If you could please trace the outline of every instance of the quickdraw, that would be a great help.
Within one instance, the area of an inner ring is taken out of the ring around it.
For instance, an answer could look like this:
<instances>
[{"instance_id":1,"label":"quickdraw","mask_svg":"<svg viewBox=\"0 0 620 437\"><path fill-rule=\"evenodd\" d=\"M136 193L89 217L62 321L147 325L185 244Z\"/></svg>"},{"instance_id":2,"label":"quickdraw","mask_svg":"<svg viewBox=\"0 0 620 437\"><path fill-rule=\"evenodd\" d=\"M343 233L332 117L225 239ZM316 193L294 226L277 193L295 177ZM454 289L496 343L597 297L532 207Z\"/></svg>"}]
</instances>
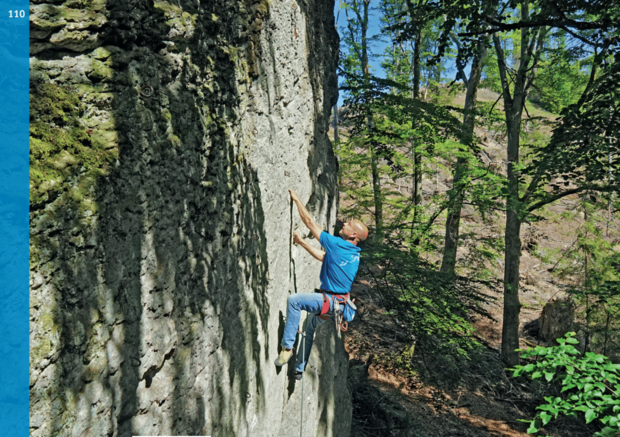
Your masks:
<instances>
[{"instance_id":1,"label":"quickdraw","mask_svg":"<svg viewBox=\"0 0 620 437\"><path fill-rule=\"evenodd\" d=\"M294 37L296 38L298 37L297 28L297 6L294 2L292 5L293 10L294 26Z\"/></svg>"}]
</instances>

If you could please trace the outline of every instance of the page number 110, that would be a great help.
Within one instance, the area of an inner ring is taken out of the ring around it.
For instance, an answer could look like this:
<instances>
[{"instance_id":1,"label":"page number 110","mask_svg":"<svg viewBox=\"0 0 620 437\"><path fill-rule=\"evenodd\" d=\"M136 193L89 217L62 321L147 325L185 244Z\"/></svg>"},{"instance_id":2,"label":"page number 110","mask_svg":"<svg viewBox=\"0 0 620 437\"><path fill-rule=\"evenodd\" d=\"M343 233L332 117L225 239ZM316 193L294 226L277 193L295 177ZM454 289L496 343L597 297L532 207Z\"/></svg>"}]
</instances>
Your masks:
<instances>
[{"instance_id":1,"label":"page number 110","mask_svg":"<svg viewBox=\"0 0 620 437\"><path fill-rule=\"evenodd\" d=\"M24 18L25 16L25 11L23 10L13 10L15 11L9 10L9 18Z\"/></svg>"}]
</instances>

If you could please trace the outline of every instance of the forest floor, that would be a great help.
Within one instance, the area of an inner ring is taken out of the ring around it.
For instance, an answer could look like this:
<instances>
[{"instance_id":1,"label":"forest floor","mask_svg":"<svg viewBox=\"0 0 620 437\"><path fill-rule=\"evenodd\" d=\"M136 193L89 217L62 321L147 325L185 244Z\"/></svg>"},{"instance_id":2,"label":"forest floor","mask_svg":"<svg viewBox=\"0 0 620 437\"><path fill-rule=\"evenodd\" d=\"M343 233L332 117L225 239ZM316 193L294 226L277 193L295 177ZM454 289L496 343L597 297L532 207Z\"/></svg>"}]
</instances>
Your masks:
<instances>
[{"instance_id":1,"label":"forest floor","mask_svg":"<svg viewBox=\"0 0 620 437\"><path fill-rule=\"evenodd\" d=\"M411 344L398 320L391 315L380 294L373 290L371 277L365 277L361 269L352 291L359 310L345 337L345 345L350 359L349 378L353 399L352 437L383 436L423 437L464 436L526 436L527 424L519 420L530 420L536 415L536 407L544 402L543 396L551 394L548 387L524 378L512 379L512 372L505 369L499 355L503 309L503 299L499 291L485 290L491 301L484 305L491 318L473 316L472 321L482 348L468 359L450 356L417 346L411 359L402 359ZM524 332L524 325L538 318L545 303L564 294L563 287L575 279L570 277L558 278L556 259L574 243L576 231L583 223L583 215L578 211L579 202L577 197L560 200L540 213L546 219L533 223L524 223L522 227L522 253L520 269L520 323L521 347L525 348L539 341ZM503 213L490 221L483 221L471 207L465 206L462 215L462 240L458 255L462 262L481 236L503 235ZM545 427L542 435L557 437L584 437L593 435L595 429L573 418L560 418ZM505 139L492 132L477 129L477 135L481 138L487 164L496 163L505 172ZM448 189L452 175L442 172L423 180L423 197ZM614 220L606 223L608 239L620 249L620 221ZM494 278L501 281L503 265L499 259L494 265L488 266ZM497 100L497 93L481 90L477 99L488 102ZM530 114L551 119L555 117L531 105ZM345 206L350 200L341 195L340 204ZM457 96L452 104L459 106L461 96Z\"/></svg>"},{"instance_id":2,"label":"forest floor","mask_svg":"<svg viewBox=\"0 0 620 437\"><path fill-rule=\"evenodd\" d=\"M345 346L350 358L349 375L353 399L353 417L351 437L384 436L410 437L477 436L526 436L527 425L518 419L531 419L535 414L535 407L543 402L544 388L538 383L532 383L523 378L513 379L510 371L505 370L499 355L501 308L499 300L487 308L497 321L478 319L475 324L480 339L486 343L470 360L438 355L431 352L416 349L408 367L398 364L397 358L402 355L409 345L397 320L391 317L383 306L381 297L373 292L368 279L363 277L357 279L351 292L360 310L345 337ZM578 420L563 418L544 428L547 434L556 437L591 437L593 430Z\"/></svg>"}]
</instances>

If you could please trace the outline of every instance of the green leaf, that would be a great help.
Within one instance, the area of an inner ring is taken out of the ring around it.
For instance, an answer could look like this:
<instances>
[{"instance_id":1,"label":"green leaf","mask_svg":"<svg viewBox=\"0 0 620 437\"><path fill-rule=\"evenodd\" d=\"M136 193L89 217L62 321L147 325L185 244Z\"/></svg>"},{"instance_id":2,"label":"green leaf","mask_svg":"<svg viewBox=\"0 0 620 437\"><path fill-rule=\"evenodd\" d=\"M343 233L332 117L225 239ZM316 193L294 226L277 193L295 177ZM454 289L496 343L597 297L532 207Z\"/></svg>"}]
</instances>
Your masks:
<instances>
[{"instance_id":1,"label":"green leaf","mask_svg":"<svg viewBox=\"0 0 620 437\"><path fill-rule=\"evenodd\" d=\"M535 420L533 420L530 422L530 426L527 430L527 434L532 434L538 432L538 431L540 427L537 423L539 421Z\"/></svg>"},{"instance_id":2,"label":"green leaf","mask_svg":"<svg viewBox=\"0 0 620 437\"><path fill-rule=\"evenodd\" d=\"M544 412L539 415L542 421L542 426L544 426L549 423L553 416L550 414Z\"/></svg>"},{"instance_id":3,"label":"green leaf","mask_svg":"<svg viewBox=\"0 0 620 437\"><path fill-rule=\"evenodd\" d=\"M586 424L590 423L591 422L597 417L597 413L593 410L592 409L588 409L585 414Z\"/></svg>"},{"instance_id":4,"label":"green leaf","mask_svg":"<svg viewBox=\"0 0 620 437\"><path fill-rule=\"evenodd\" d=\"M594 433L592 437L615 437L616 433L616 429L609 427L605 427L599 432Z\"/></svg>"}]
</instances>

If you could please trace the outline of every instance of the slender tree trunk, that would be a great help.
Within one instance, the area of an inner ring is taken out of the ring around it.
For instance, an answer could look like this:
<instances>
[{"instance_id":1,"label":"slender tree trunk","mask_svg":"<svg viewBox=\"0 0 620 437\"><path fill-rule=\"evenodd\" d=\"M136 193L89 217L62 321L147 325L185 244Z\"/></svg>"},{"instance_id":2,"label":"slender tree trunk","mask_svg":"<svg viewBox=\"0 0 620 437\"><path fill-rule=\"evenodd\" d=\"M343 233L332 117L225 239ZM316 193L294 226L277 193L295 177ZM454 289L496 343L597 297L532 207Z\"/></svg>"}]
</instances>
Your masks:
<instances>
[{"instance_id":1,"label":"slender tree trunk","mask_svg":"<svg viewBox=\"0 0 620 437\"><path fill-rule=\"evenodd\" d=\"M383 222L381 188L380 177L378 167L379 169L379 160L374 146L370 146L371 160L371 166L373 189L375 213L375 224L376 228L375 241L382 244L384 235Z\"/></svg>"},{"instance_id":2,"label":"slender tree trunk","mask_svg":"<svg viewBox=\"0 0 620 437\"><path fill-rule=\"evenodd\" d=\"M383 215L381 185L379 170L379 158L373 136L374 134L374 123L373 114L370 105L371 101L368 101L367 118L367 125L369 141L369 148L371 159L371 168L374 206L375 226L375 242L382 243L384 238ZM362 17L360 17L361 35L361 64L363 72L365 84L369 86L370 80L369 68L368 45L367 37L369 8L370 0L362 0L363 8Z\"/></svg>"},{"instance_id":3,"label":"slender tree trunk","mask_svg":"<svg viewBox=\"0 0 620 437\"><path fill-rule=\"evenodd\" d=\"M519 364L520 356L516 351L519 347L519 316L521 307L518 294L519 290L519 274L521 250L520 230L521 226L521 201L519 197L519 173L518 169L522 113L528 89L533 79L533 70L530 66L530 60L535 65L536 60L545 31L540 29L522 29L521 34L521 48L519 56L519 67L514 76L514 83L512 95L509 86L506 61L499 37L497 33L493 33L493 40L497 55L501 81L508 141L507 148L507 180L505 247L504 302L501 355L504 361L509 367ZM521 0L521 16L524 21L529 20L529 0Z\"/></svg>"},{"instance_id":4,"label":"slender tree trunk","mask_svg":"<svg viewBox=\"0 0 620 437\"><path fill-rule=\"evenodd\" d=\"M502 357L508 366L513 366L519 363L519 353L514 351L519 348L519 338L518 334L520 309L521 307L518 294L519 290L519 276L521 249L521 242L520 238L521 222L519 218L518 194L518 175L514 168L519 158L519 135L521 116L513 111L506 111L506 119L508 130L508 198L506 204L505 257L504 286L504 299L502 337Z\"/></svg>"},{"instance_id":5,"label":"slender tree trunk","mask_svg":"<svg viewBox=\"0 0 620 437\"><path fill-rule=\"evenodd\" d=\"M605 327L604 344L603 351L603 355L607 356L607 345L608 341L609 325L611 317L611 315L606 308L607 314Z\"/></svg>"},{"instance_id":6,"label":"slender tree trunk","mask_svg":"<svg viewBox=\"0 0 620 437\"><path fill-rule=\"evenodd\" d=\"M418 142L414 139L412 143L413 173L412 202L413 206L412 233L413 234L415 226L419 219L419 208L421 201L422 177L422 157ZM420 27L415 35L412 68L413 78L411 91L413 99L419 99L420 79L420 65L421 43L422 30ZM419 244L419 240L415 239L413 243L414 248ZM412 128L415 129L416 120L412 120Z\"/></svg>"},{"instance_id":7,"label":"slender tree trunk","mask_svg":"<svg viewBox=\"0 0 620 437\"><path fill-rule=\"evenodd\" d=\"M591 332L590 328L591 324L591 308L589 298L590 285L589 278L589 252L586 247L584 250L585 259L584 260L584 284L583 288L585 292L586 302L586 327L585 331L584 354L588 352L591 338ZM587 207L584 201L584 220L587 224L588 218L589 220ZM585 240L588 241L588 229L586 226L586 231L584 237Z\"/></svg>"},{"instance_id":8,"label":"slender tree trunk","mask_svg":"<svg viewBox=\"0 0 620 437\"><path fill-rule=\"evenodd\" d=\"M448 210L448 215L446 219L446 226L442 264L440 271L450 275L454 275L459 238L460 222L464 194L463 189L455 193ZM477 101L477 93L484 61L487 53L487 47L489 40L489 36L482 36L479 41L476 54L472 63L472 67L469 81L464 76L464 72L461 74L467 85L463 122L470 136L470 142L472 141L475 124L475 112ZM466 159L459 157L457 159L453 181L453 189L459 190L459 184L466 171Z\"/></svg>"},{"instance_id":9,"label":"slender tree trunk","mask_svg":"<svg viewBox=\"0 0 620 437\"><path fill-rule=\"evenodd\" d=\"M333 120L334 138L334 142L338 142L339 141L338 128L338 122L339 124L338 115L338 104L336 103L333 107Z\"/></svg>"}]
</instances>

